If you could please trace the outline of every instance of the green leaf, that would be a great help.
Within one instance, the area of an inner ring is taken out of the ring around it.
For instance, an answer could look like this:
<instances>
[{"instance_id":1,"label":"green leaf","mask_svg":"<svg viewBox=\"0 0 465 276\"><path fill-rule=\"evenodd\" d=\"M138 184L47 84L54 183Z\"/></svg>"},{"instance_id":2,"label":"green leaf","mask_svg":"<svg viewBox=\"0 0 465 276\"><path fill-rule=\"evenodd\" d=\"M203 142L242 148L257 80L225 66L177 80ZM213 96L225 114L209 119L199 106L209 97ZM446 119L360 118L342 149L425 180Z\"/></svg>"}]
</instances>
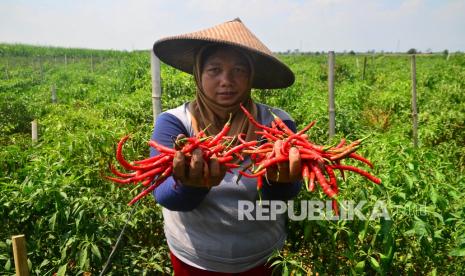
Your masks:
<instances>
[{"instance_id":1,"label":"green leaf","mask_svg":"<svg viewBox=\"0 0 465 276\"><path fill-rule=\"evenodd\" d=\"M370 263L371 267L377 271L377 272L381 273L380 270L380 266L379 262L375 259L376 258L370 257Z\"/></svg>"},{"instance_id":2,"label":"green leaf","mask_svg":"<svg viewBox=\"0 0 465 276\"><path fill-rule=\"evenodd\" d=\"M79 258L79 267L84 270L85 270L86 265L88 257L88 253L87 246L80 251Z\"/></svg>"},{"instance_id":3,"label":"green leaf","mask_svg":"<svg viewBox=\"0 0 465 276\"><path fill-rule=\"evenodd\" d=\"M50 228L53 232L55 229L57 216L58 212L56 212L50 217L49 221L50 227Z\"/></svg>"},{"instance_id":4,"label":"green leaf","mask_svg":"<svg viewBox=\"0 0 465 276\"><path fill-rule=\"evenodd\" d=\"M5 267L5 271L9 271L11 268L11 264L12 266L11 261L9 258L5 264L4 269Z\"/></svg>"},{"instance_id":5,"label":"green leaf","mask_svg":"<svg viewBox=\"0 0 465 276\"><path fill-rule=\"evenodd\" d=\"M410 190L411 189L412 189L414 184L413 183L413 178L409 175L405 173L403 174L407 184Z\"/></svg>"},{"instance_id":6,"label":"green leaf","mask_svg":"<svg viewBox=\"0 0 465 276\"><path fill-rule=\"evenodd\" d=\"M282 276L288 276L289 274L288 267L285 265L282 272Z\"/></svg>"},{"instance_id":7,"label":"green leaf","mask_svg":"<svg viewBox=\"0 0 465 276\"><path fill-rule=\"evenodd\" d=\"M378 255L380 255L380 259L382 263L385 263L390 261L390 257L387 255L385 255L381 253Z\"/></svg>"},{"instance_id":8,"label":"green leaf","mask_svg":"<svg viewBox=\"0 0 465 276\"><path fill-rule=\"evenodd\" d=\"M63 265L59 268L59 269L57 273L57 276L65 276L67 268L67 264Z\"/></svg>"},{"instance_id":9,"label":"green leaf","mask_svg":"<svg viewBox=\"0 0 465 276\"><path fill-rule=\"evenodd\" d=\"M461 257L465 256L465 248L454 248L456 249L452 249L449 253L450 256L457 256Z\"/></svg>"},{"instance_id":10,"label":"green leaf","mask_svg":"<svg viewBox=\"0 0 465 276\"><path fill-rule=\"evenodd\" d=\"M438 195L435 188L432 186L431 185L430 193L430 197L431 201L435 204L437 203Z\"/></svg>"},{"instance_id":11,"label":"green leaf","mask_svg":"<svg viewBox=\"0 0 465 276\"><path fill-rule=\"evenodd\" d=\"M95 244L91 244L91 250L94 256L95 256L99 259L101 260L102 258L100 252L98 248Z\"/></svg>"},{"instance_id":12,"label":"green leaf","mask_svg":"<svg viewBox=\"0 0 465 276\"><path fill-rule=\"evenodd\" d=\"M67 199L68 198L66 193L62 191L60 191L60 195L65 199Z\"/></svg>"},{"instance_id":13,"label":"green leaf","mask_svg":"<svg viewBox=\"0 0 465 276\"><path fill-rule=\"evenodd\" d=\"M40 267L42 267L47 265L51 262L47 259L45 259L45 261L44 259L40 265Z\"/></svg>"},{"instance_id":14,"label":"green leaf","mask_svg":"<svg viewBox=\"0 0 465 276\"><path fill-rule=\"evenodd\" d=\"M165 271L163 269L159 264L155 263L153 265L156 271L158 271L163 273Z\"/></svg>"},{"instance_id":15,"label":"green leaf","mask_svg":"<svg viewBox=\"0 0 465 276\"><path fill-rule=\"evenodd\" d=\"M365 267L365 262L364 260L359 262L358 262L355 267L356 272L360 273L364 271Z\"/></svg>"}]
</instances>

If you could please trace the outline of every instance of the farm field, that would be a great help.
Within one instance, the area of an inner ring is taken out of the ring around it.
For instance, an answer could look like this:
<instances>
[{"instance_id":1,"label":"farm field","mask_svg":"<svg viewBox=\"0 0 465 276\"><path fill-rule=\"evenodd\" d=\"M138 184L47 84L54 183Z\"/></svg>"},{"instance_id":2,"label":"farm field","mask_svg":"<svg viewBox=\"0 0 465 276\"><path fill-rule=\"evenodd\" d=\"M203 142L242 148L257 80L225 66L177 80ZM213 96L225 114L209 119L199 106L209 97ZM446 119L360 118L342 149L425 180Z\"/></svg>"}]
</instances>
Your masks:
<instances>
[{"instance_id":1,"label":"farm field","mask_svg":"<svg viewBox=\"0 0 465 276\"><path fill-rule=\"evenodd\" d=\"M377 203L384 202L391 219L315 220L289 221L287 245L277 255L276 267L285 275L323 275L399 275L462 275L465 267L465 54L452 54L448 57L442 54L420 55L416 56L419 130L419 148L412 146L412 132L410 55L359 54L336 54L336 137L328 139L327 55L289 55L280 57L296 74L296 83L288 89L252 91L256 101L284 109L290 113L300 129L314 119L318 123L308 133L311 140L319 144L335 144L343 137L351 141L369 136L359 151L376 165L370 172L382 179L382 185L378 186L355 174L349 174L340 187L341 198L357 203L364 202L359 211L368 217ZM11 235L25 234L32 275L99 275L131 210L126 204L138 193L137 189L121 188L101 177L108 172L108 162L114 161L116 143L123 135L132 134L125 148L126 157L131 160L146 158L149 154L147 143L151 136L153 127L151 92L150 54L143 51L130 52L71 49L0 44L0 213L2 229L0 235L0 275L14 275L14 266ZM171 274L168 250L164 239L161 208L150 196L136 205L108 275ZM162 64L162 109L167 110L193 98L196 89L190 76ZM311 193L302 190L295 202L325 199L322 190ZM31 123L36 118L38 122L38 143L31 143ZM56 88L57 102L51 103L51 88ZM362 80L363 58L367 57L366 73Z\"/></svg>"}]
</instances>

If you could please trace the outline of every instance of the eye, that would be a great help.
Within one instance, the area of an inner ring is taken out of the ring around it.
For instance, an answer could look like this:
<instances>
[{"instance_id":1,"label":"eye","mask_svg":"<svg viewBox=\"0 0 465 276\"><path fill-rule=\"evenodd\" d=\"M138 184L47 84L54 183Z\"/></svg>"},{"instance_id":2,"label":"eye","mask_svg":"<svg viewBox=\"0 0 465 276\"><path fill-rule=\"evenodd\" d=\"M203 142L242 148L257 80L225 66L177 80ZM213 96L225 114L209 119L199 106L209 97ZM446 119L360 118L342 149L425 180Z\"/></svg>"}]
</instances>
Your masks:
<instances>
[{"instance_id":1,"label":"eye","mask_svg":"<svg viewBox=\"0 0 465 276\"><path fill-rule=\"evenodd\" d=\"M211 74L217 74L222 70L218 67L209 67L211 68L207 68L207 72Z\"/></svg>"},{"instance_id":2,"label":"eye","mask_svg":"<svg viewBox=\"0 0 465 276\"><path fill-rule=\"evenodd\" d=\"M237 67L233 69L235 70L234 71L239 74L248 74L248 70L244 67Z\"/></svg>"}]
</instances>

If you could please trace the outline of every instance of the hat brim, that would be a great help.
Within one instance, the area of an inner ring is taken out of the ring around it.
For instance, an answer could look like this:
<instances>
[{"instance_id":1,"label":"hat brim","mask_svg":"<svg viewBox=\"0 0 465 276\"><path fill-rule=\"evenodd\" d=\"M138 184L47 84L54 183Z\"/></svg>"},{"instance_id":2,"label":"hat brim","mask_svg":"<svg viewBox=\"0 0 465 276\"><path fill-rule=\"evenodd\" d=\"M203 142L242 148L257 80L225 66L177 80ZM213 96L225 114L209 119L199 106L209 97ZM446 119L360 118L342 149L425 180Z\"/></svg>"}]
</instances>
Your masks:
<instances>
[{"instance_id":1,"label":"hat brim","mask_svg":"<svg viewBox=\"0 0 465 276\"><path fill-rule=\"evenodd\" d=\"M160 40L156 42L153 47L153 51L158 58L165 63L186 73L193 74L193 70L195 55L202 47L211 44L218 44L237 47L248 52L254 61L255 68L255 75L252 86L253 88L262 89L270 89L285 88L290 86L295 82L295 77L293 73L288 67L275 57L245 46L223 41L210 39L180 38L173 37Z\"/></svg>"}]
</instances>

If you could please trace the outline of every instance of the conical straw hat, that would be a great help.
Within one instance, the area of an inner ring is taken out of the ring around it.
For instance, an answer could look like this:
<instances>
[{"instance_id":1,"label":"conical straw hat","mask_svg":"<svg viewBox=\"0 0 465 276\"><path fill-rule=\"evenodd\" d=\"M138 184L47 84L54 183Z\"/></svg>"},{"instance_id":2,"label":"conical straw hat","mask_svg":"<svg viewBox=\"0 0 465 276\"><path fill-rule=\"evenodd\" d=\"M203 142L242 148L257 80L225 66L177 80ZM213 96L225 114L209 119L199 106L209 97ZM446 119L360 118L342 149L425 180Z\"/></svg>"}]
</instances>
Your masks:
<instances>
[{"instance_id":1,"label":"conical straw hat","mask_svg":"<svg viewBox=\"0 0 465 276\"><path fill-rule=\"evenodd\" d=\"M199 49L208 44L222 44L237 47L248 52L254 61L255 71L254 81L252 87L261 89L284 88L293 84L295 79L294 75L290 68L275 57L271 51L237 18L233 20L223 23L210 28L195 32L176 36L166 37L155 42L153 49L156 56L165 63L187 73L192 74L194 65L195 55Z\"/></svg>"}]
</instances>

